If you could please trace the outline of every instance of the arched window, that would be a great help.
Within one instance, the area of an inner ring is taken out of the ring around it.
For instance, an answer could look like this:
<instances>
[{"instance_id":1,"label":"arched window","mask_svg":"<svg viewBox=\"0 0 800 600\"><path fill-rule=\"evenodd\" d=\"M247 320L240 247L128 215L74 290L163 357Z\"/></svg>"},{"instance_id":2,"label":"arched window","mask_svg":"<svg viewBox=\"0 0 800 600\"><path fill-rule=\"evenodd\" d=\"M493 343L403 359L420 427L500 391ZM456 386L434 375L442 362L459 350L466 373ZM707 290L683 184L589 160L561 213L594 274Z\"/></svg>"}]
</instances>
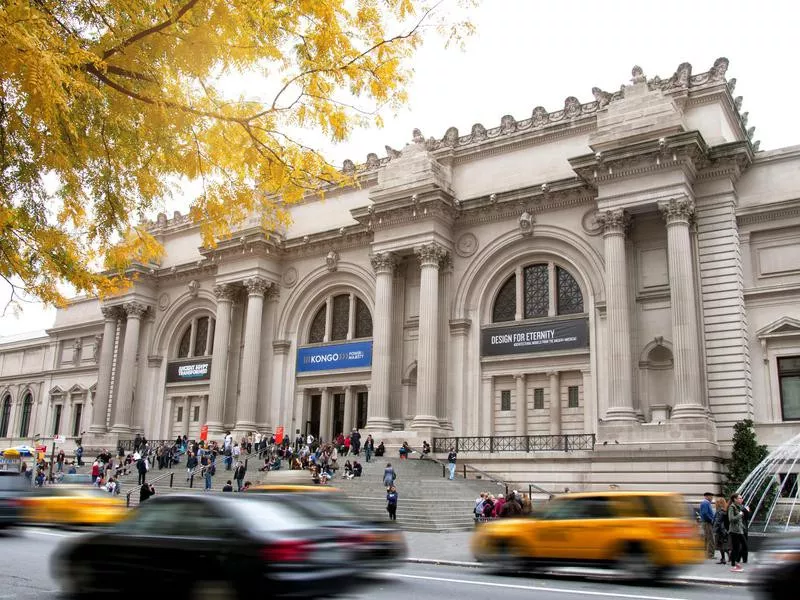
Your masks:
<instances>
[{"instance_id":1,"label":"arched window","mask_svg":"<svg viewBox=\"0 0 800 600\"><path fill-rule=\"evenodd\" d=\"M19 437L23 438L27 438L29 434L30 423L33 404L33 400L31 394L27 393L23 399L22 414L20 424L20 433Z\"/></svg>"},{"instance_id":2,"label":"arched window","mask_svg":"<svg viewBox=\"0 0 800 600\"><path fill-rule=\"evenodd\" d=\"M319 309L312 322L309 332L308 343L319 343L324 342L326 326L326 316L327 304L323 304L323 306Z\"/></svg>"},{"instance_id":3,"label":"arched window","mask_svg":"<svg viewBox=\"0 0 800 600\"><path fill-rule=\"evenodd\" d=\"M333 303L331 337L332 341L347 340L349 326L350 296L343 294L333 297Z\"/></svg>"},{"instance_id":4,"label":"arched window","mask_svg":"<svg viewBox=\"0 0 800 600\"><path fill-rule=\"evenodd\" d=\"M340 294L328 298L324 304L320 307L312 320L309 330L308 343L321 343L325 341L339 341L358 338L371 337L373 324L370 312L365 302L353 294ZM328 305L330 301L331 324L327 323ZM352 316L354 322L350 322ZM351 306L352 301L355 305Z\"/></svg>"},{"instance_id":5,"label":"arched window","mask_svg":"<svg viewBox=\"0 0 800 600\"><path fill-rule=\"evenodd\" d=\"M185 329L178 346L177 358L181 358L209 356L213 353L213 340L215 321L213 318L207 316L194 319Z\"/></svg>"},{"instance_id":6,"label":"arched window","mask_svg":"<svg viewBox=\"0 0 800 600\"><path fill-rule=\"evenodd\" d=\"M584 314L584 304L581 289L577 281L569 271L552 263L539 263L525 266L522 270L522 280L518 281L516 275L509 277L499 290L492 308L492 322L505 322L514 320L517 312L517 297L522 296L524 304L522 314L524 319L528 319L559 315Z\"/></svg>"},{"instance_id":7,"label":"arched window","mask_svg":"<svg viewBox=\"0 0 800 600\"><path fill-rule=\"evenodd\" d=\"M3 400L0 410L0 438L8 437L8 431L10 424L11 402L11 398L7 395Z\"/></svg>"},{"instance_id":8,"label":"arched window","mask_svg":"<svg viewBox=\"0 0 800 600\"><path fill-rule=\"evenodd\" d=\"M496 297L493 309L493 313L492 322L500 322L512 321L515 319L516 307L516 275L512 275L501 288Z\"/></svg>"},{"instance_id":9,"label":"arched window","mask_svg":"<svg viewBox=\"0 0 800 600\"><path fill-rule=\"evenodd\" d=\"M372 337L373 331L373 324L371 314L367 306L360 298L356 298L356 315L355 338L361 338Z\"/></svg>"}]
</instances>

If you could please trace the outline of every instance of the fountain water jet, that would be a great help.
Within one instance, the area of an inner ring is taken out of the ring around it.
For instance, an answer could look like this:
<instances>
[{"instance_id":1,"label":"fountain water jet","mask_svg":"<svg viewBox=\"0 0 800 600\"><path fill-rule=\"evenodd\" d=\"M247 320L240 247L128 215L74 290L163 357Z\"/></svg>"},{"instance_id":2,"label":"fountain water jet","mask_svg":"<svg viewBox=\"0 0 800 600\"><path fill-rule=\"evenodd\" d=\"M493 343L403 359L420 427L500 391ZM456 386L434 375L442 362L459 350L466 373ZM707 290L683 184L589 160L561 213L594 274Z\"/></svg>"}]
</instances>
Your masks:
<instances>
[{"instance_id":1,"label":"fountain water jet","mask_svg":"<svg viewBox=\"0 0 800 600\"><path fill-rule=\"evenodd\" d=\"M760 531L764 533L786 531L800 528L800 509L795 510L800 498L800 491L798 487L800 468L800 433L772 451L748 476L736 491L743 496L745 505L751 508L749 524L750 531Z\"/></svg>"}]
</instances>

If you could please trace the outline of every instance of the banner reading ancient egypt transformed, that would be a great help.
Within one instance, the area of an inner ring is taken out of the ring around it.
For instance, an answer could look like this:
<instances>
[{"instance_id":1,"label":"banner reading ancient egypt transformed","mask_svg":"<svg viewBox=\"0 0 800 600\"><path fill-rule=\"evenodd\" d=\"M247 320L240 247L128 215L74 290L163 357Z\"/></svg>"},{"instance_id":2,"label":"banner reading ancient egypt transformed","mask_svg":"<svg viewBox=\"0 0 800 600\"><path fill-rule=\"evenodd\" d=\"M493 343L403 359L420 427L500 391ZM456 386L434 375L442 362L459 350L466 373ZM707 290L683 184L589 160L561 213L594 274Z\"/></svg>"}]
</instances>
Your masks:
<instances>
[{"instance_id":1,"label":"banner reading ancient egypt transformed","mask_svg":"<svg viewBox=\"0 0 800 600\"><path fill-rule=\"evenodd\" d=\"M166 382L171 383L201 381L210 379L210 372L211 358L197 358L186 361L177 361L168 363Z\"/></svg>"},{"instance_id":2,"label":"banner reading ancient egypt transformed","mask_svg":"<svg viewBox=\"0 0 800 600\"><path fill-rule=\"evenodd\" d=\"M562 319L544 322L488 327L481 330L481 356L494 356L587 348L589 344L588 318L582 317L573 319Z\"/></svg>"}]
</instances>

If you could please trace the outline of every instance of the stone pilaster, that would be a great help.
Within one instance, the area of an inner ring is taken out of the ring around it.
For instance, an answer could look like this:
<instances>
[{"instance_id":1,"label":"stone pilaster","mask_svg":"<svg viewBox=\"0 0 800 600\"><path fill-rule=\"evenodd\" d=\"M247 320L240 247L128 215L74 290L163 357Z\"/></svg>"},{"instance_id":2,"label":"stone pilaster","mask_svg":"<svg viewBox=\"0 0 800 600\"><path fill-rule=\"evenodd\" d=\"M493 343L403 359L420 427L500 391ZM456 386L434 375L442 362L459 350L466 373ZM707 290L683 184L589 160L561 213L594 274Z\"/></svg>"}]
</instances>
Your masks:
<instances>
[{"instance_id":1,"label":"stone pilaster","mask_svg":"<svg viewBox=\"0 0 800 600\"><path fill-rule=\"evenodd\" d=\"M417 406L413 424L414 429L439 428L439 422L437 414L438 398L438 372L440 367L438 363L439 311L439 267L446 254L446 250L437 244L433 243L420 247L416 252L421 268L418 352Z\"/></svg>"},{"instance_id":2,"label":"stone pilaster","mask_svg":"<svg viewBox=\"0 0 800 600\"><path fill-rule=\"evenodd\" d=\"M560 373L557 371L548 372L550 391L550 435L561 435L562 431L562 417L561 396Z\"/></svg>"},{"instance_id":3,"label":"stone pilaster","mask_svg":"<svg viewBox=\"0 0 800 600\"><path fill-rule=\"evenodd\" d=\"M236 430L241 432L252 431L256 429L256 410L258 398L259 369L260 363L262 319L264 304L264 295L271 284L261 277L251 277L243 282L248 292L248 300L245 327L241 377L241 388L236 413Z\"/></svg>"},{"instance_id":4,"label":"stone pilaster","mask_svg":"<svg viewBox=\"0 0 800 600\"><path fill-rule=\"evenodd\" d=\"M114 423L112 429L113 433L127 434L131 432L130 422L135 378L138 371L136 365L141 324L142 319L148 310L146 305L136 302L129 302L122 305L127 317L127 321L122 356L119 368L119 384L114 415Z\"/></svg>"},{"instance_id":5,"label":"stone pilaster","mask_svg":"<svg viewBox=\"0 0 800 600\"><path fill-rule=\"evenodd\" d=\"M690 221L694 215L694 202L686 197L659 203L659 208L666 222L668 237L668 257L675 385L675 395L672 414L673 419L706 417L706 410L702 399L701 388L699 329L697 314L697 299L694 276L690 228Z\"/></svg>"},{"instance_id":6,"label":"stone pilaster","mask_svg":"<svg viewBox=\"0 0 800 600\"><path fill-rule=\"evenodd\" d=\"M527 436L527 422L528 418L527 411L526 384L526 374L515 375L516 387L516 423L515 432L517 436Z\"/></svg>"},{"instance_id":7,"label":"stone pilaster","mask_svg":"<svg viewBox=\"0 0 800 600\"><path fill-rule=\"evenodd\" d=\"M227 384L229 350L231 331L231 321L232 307L236 291L235 287L230 284L216 285L213 290L217 300L216 318L210 379L210 385L208 405L208 419L209 439L221 437L224 432L223 423Z\"/></svg>"},{"instance_id":8,"label":"stone pilaster","mask_svg":"<svg viewBox=\"0 0 800 600\"><path fill-rule=\"evenodd\" d=\"M372 431L391 431L391 424L389 410L390 380L391 374L391 323L393 311L393 297L392 292L395 263L394 255L390 253L382 253L372 257L371 262L376 275L375 312L373 324L373 358L371 382L371 392L369 398L367 428Z\"/></svg>"},{"instance_id":9,"label":"stone pilaster","mask_svg":"<svg viewBox=\"0 0 800 600\"><path fill-rule=\"evenodd\" d=\"M608 348L609 382L608 407L605 417L605 421L636 421L636 414L634 409L631 370L631 326L626 252L625 240L631 221L630 216L622 209L598 213L598 221L603 227L604 246L606 266L607 336L609 341Z\"/></svg>"},{"instance_id":10,"label":"stone pilaster","mask_svg":"<svg viewBox=\"0 0 800 600\"><path fill-rule=\"evenodd\" d=\"M104 434L107 430L107 416L110 397L114 349L117 328L120 311L115 307L102 307L102 311L104 318L104 327L99 358L98 379L91 417L91 425L89 431L94 434Z\"/></svg>"}]
</instances>

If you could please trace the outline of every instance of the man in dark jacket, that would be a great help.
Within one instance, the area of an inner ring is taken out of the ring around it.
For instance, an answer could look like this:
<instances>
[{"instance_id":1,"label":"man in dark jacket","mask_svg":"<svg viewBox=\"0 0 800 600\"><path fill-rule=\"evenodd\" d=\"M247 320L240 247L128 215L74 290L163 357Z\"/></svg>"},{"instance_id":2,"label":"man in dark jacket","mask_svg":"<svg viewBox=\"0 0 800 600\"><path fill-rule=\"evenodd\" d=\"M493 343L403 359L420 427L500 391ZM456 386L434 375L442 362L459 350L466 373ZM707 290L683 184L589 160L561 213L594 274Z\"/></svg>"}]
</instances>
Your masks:
<instances>
[{"instance_id":1,"label":"man in dark jacket","mask_svg":"<svg viewBox=\"0 0 800 600\"><path fill-rule=\"evenodd\" d=\"M147 471L147 466L145 458L141 458L137 461L138 481L138 485L143 485L145 482Z\"/></svg>"},{"instance_id":2,"label":"man in dark jacket","mask_svg":"<svg viewBox=\"0 0 800 600\"><path fill-rule=\"evenodd\" d=\"M155 495L155 490L152 484L144 483L141 487L139 500L140 504L144 502L152 496Z\"/></svg>"},{"instance_id":3,"label":"man in dark jacket","mask_svg":"<svg viewBox=\"0 0 800 600\"><path fill-rule=\"evenodd\" d=\"M234 471L234 479L237 483L237 491L242 491L242 483L244 479L246 472L246 468L242 462L238 462L236 467Z\"/></svg>"}]
</instances>

